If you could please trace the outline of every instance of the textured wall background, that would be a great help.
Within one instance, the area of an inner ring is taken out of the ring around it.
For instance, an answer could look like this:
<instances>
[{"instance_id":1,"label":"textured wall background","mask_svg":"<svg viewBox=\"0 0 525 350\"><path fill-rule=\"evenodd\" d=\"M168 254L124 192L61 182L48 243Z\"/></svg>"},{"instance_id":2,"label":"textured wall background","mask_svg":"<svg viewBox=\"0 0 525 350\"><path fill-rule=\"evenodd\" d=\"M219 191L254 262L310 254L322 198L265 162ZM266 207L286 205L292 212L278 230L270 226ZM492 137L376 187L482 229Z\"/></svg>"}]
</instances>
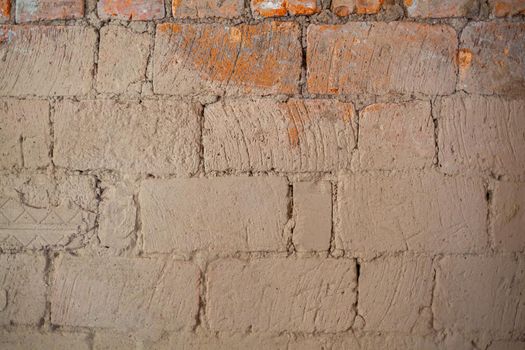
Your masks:
<instances>
[{"instance_id":1,"label":"textured wall background","mask_svg":"<svg viewBox=\"0 0 525 350\"><path fill-rule=\"evenodd\" d=\"M176 0L0 0L0 162L0 349L412 349L525 350L525 1L521 0L331 0Z\"/></svg>"}]
</instances>

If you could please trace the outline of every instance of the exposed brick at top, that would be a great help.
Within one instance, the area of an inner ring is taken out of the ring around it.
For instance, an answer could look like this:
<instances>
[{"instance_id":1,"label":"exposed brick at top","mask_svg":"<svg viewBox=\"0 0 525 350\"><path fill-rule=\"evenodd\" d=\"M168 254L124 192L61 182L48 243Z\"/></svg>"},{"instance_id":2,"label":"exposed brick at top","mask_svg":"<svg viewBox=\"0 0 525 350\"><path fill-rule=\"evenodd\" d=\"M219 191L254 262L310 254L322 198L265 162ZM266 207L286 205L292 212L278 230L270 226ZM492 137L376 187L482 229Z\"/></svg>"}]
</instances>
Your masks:
<instances>
[{"instance_id":1,"label":"exposed brick at top","mask_svg":"<svg viewBox=\"0 0 525 350\"><path fill-rule=\"evenodd\" d=\"M205 18L209 17L230 18L240 17L243 13L244 5L244 0L224 0L220 1L212 0L172 0L172 13L174 18Z\"/></svg>"},{"instance_id":2,"label":"exposed brick at top","mask_svg":"<svg viewBox=\"0 0 525 350\"><path fill-rule=\"evenodd\" d=\"M469 15L470 12L476 9L478 5L476 1L468 0L404 0L408 15L411 17L434 18L455 17L460 17Z\"/></svg>"},{"instance_id":3,"label":"exposed brick at top","mask_svg":"<svg viewBox=\"0 0 525 350\"><path fill-rule=\"evenodd\" d=\"M525 0L488 0L491 7L492 14L497 17L502 17L516 15L518 14L525 15Z\"/></svg>"},{"instance_id":4,"label":"exposed brick at top","mask_svg":"<svg viewBox=\"0 0 525 350\"><path fill-rule=\"evenodd\" d=\"M107 19L112 18L124 20L145 20L160 19L165 17L164 0L99 0L97 5L98 15L101 19Z\"/></svg>"},{"instance_id":5,"label":"exposed brick at top","mask_svg":"<svg viewBox=\"0 0 525 350\"><path fill-rule=\"evenodd\" d=\"M307 84L309 93L332 94L351 94L368 93L375 94L396 93L447 94L454 91L456 76L455 56L457 44L455 31L450 26L395 22L387 23L365 23L361 22L342 25L313 25L308 28L307 67Z\"/></svg>"},{"instance_id":6,"label":"exposed brick at top","mask_svg":"<svg viewBox=\"0 0 525 350\"><path fill-rule=\"evenodd\" d=\"M42 20L69 19L73 19L82 18L84 14L84 0L16 0L16 22L18 23Z\"/></svg>"},{"instance_id":7,"label":"exposed brick at top","mask_svg":"<svg viewBox=\"0 0 525 350\"><path fill-rule=\"evenodd\" d=\"M162 24L158 26L155 41L153 82L155 93L176 95L219 94L225 93L229 95L244 94L293 93L297 92L301 69L301 59L300 30L298 24L286 22L267 22L263 24L228 27L223 25L205 24Z\"/></svg>"},{"instance_id":8,"label":"exposed brick at top","mask_svg":"<svg viewBox=\"0 0 525 350\"><path fill-rule=\"evenodd\" d=\"M319 12L321 9L316 0L252 0L251 3L252 10L255 15L262 17L275 17L284 16L288 14L293 15L311 15Z\"/></svg>"},{"instance_id":9,"label":"exposed brick at top","mask_svg":"<svg viewBox=\"0 0 525 350\"><path fill-rule=\"evenodd\" d=\"M11 5L10 1L12 0L0 0L0 23L2 23L6 22L10 20L10 15Z\"/></svg>"}]
</instances>

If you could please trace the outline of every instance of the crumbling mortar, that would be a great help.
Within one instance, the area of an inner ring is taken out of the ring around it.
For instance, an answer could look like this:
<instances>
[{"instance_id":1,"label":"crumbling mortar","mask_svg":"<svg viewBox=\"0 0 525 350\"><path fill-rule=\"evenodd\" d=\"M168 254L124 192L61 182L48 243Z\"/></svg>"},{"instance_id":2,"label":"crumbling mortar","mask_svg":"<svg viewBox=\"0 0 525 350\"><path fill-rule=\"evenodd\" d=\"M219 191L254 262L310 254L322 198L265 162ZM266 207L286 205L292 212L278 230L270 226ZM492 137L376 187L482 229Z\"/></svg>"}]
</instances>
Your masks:
<instances>
[{"instance_id":1,"label":"crumbling mortar","mask_svg":"<svg viewBox=\"0 0 525 350\"><path fill-rule=\"evenodd\" d=\"M434 141L435 153L433 163L434 167L439 169L441 166L439 159L439 155L440 151L439 146L439 122L437 118L437 114L439 114L439 112L436 113L436 99L428 101L430 102L430 114L433 124L433 133Z\"/></svg>"},{"instance_id":2,"label":"crumbling mortar","mask_svg":"<svg viewBox=\"0 0 525 350\"><path fill-rule=\"evenodd\" d=\"M293 236L295 227L294 204L294 199L293 182L289 179L287 179L288 183L288 191L287 196L288 198L287 217L288 218L287 223L284 228L284 230L287 235L287 245L286 250L289 256L296 254L296 248L294 242Z\"/></svg>"}]
</instances>

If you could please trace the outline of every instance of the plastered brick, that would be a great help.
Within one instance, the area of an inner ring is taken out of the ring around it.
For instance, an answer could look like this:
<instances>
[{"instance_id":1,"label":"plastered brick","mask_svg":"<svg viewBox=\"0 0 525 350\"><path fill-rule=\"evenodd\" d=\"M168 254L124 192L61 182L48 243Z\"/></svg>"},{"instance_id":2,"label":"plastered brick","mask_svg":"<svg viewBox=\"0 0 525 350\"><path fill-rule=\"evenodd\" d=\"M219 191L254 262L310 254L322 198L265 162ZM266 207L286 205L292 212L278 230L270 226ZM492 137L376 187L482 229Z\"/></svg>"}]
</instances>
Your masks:
<instances>
[{"instance_id":1,"label":"plastered brick","mask_svg":"<svg viewBox=\"0 0 525 350\"><path fill-rule=\"evenodd\" d=\"M177 0L172 2L172 13L175 18L206 18L210 17L229 18L234 18L239 17L243 14L244 6L244 1L240 0L226 0L222 1L208 0Z\"/></svg>"},{"instance_id":2,"label":"plastered brick","mask_svg":"<svg viewBox=\"0 0 525 350\"><path fill-rule=\"evenodd\" d=\"M0 0L0 23L4 23L10 20L11 4L11 0Z\"/></svg>"},{"instance_id":3,"label":"plastered brick","mask_svg":"<svg viewBox=\"0 0 525 350\"><path fill-rule=\"evenodd\" d=\"M507 336L513 333L521 334L525 326L525 304L522 293L525 288L525 264L522 258L518 260L511 256L447 256L440 261L437 272L433 306L435 329L447 328L462 331L485 331L501 336Z\"/></svg>"},{"instance_id":4,"label":"plastered brick","mask_svg":"<svg viewBox=\"0 0 525 350\"><path fill-rule=\"evenodd\" d=\"M97 91L104 93L123 93L130 92L141 93L141 84L145 80L147 63L149 54L151 37L146 33L137 33L132 30L117 26L107 26L102 28L100 32L101 37L99 53L97 77Z\"/></svg>"},{"instance_id":5,"label":"plastered brick","mask_svg":"<svg viewBox=\"0 0 525 350\"><path fill-rule=\"evenodd\" d=\"M257 335L259 334L250 334L244 335L240 333L215 335L214 334L206 335L186 333L187 334L176 334L156 342L145 342L146 348L161 350L185 349L214 350L243 350L247 349L254 350L288 350L289 337L269 334Z\"/></svg>"},{"instance_id":6,"label":"plastered brick","mask_svg":"<svg viewBox=\"0 0 525 350\"><path fill-rule=\"evenodd\" d=\"M428 18L464 17L469 15L478 5L476 1L470 0L442 0L438 1L432 0L404 0L408 15L411 17Z\"/></svg>"},{"instance_id":7,"label":"plastered brick","mask_svg":"<svg viewBox=\"0 0 525 350\"><path fill-rule=\"evenodd\" d=\"M430 309L433 280L432 258L406 255L391 257L361 263L359 286L358 314L364 319L364 331L377 331L406 333L428 331L431 327L431 313Z\"/></svg>"},{"instance_id":8,"label":"plastered brick","mask_svg":"<svg viewBox=\"0 0 525 350\"><path fill-rule=\"evenodd\" d=\"M495 247L499 250L508 251L525 251L525 236L524 232L525 222L525 183L515 183L503 182L497 181L493 191L492 214L491 220L492 224L492 233L494 240Z\"/></svg>"},{"instance_id":9,"label":"plastered brick","mask_svg":"<svg viewBox=\"0 0 525 350\"><path fill-rule=\"evenodd\" d=\"M522 96L525 91L525 41L521 40L525 31L525 23L483 22L473 22L465 27L461 34L460 49L458 56L459 66L459 75L458 88L474 94L505 94Z\"/></svg>"},{"instance_id":10,"label":"plastered brick","mask_svg":"<svg viewBox=\"0 0 525 350\"><path fill-rule=\"evenodd\" d=\"M330 247L330 241L332 225L332 198L331 183L327 181L321 181L319 182L298 182L293 184L293 205L295 224L293 235L293 243L297 251L327 251Z\"/></svg>"},{"instance_id":11,"label":"plastered brick","mask_svg":"<svg viewBox=\"0 0 525 350\"><path fill-rule=\"evenodd\" d=\"M16 22L19 23L43 20L70 19L75 19L82 18L84 14L84 0L16 0Z\"/></svg>"},{"instance_id":12,"label":"plastered brick","mask_svg":"<svg viewBox=\"0 0 525 350\"><path fill-rule=\"evenodd\" d=\"M399 169L422 168L431 166L435 155L434 127L431 115L431 107L429 102L414 101L401 104L382 103L369 106L361 111L359 123L359 142L355 167L359 169L377 170L386 169Z\"/></svg>"},{"instance_id":13,"label":"plastered brick","mask_svg":"<svg viewBox=\"0 0 525 350\"><path fill-rule=\"evenodd\" d=\"M79 170L96 169L112 169L135 173L172 174L188 174L196 171L198 164L198 140L200 136L197 108L189 103L173 100L118 101L112 100L86 100L78 102L65 100L55 105L54 126L55 132L54 161L57 165Z\"/></svg>"},{"instance_id":14,"label":"plastered brick","mask_svg":"<svg viewBox=\"0 0 525 350\"><path fill-rule=\"evenodd\" d=\"M492 14L497 17L513 16L518 14L525 15L525 1L521 0L489 0L489 4L491 7Z\"/></svg>"},{"instance_id":15,"label":"plastered brick","mask_svg":"<svg viewBox=\"0 0 525 350\"><path fill-rule=\"evenodd\" d=\"M282 251L286 250L287 235L284 229L287 220L288 186L285 178L271 177L226 177L208 179L202 178L146 181L141 188L139 197L145 252L191 252L195 250L205 249L230 252L241 251Z\"/></svg>"},{"instance_id":16,"label":"plastered brick","mask_svg":"<svg viewBox=\"0 0 525 350\"><path fill-rule=\"evenodd\" d=\"M17 350L40 349L67 350L75 349L76 350L90 350L89 343L87 334L80 333L76 334L55 332L51 333L42 333L34 331L16 331L10 332L4 331L0 331L0 347L4 350Z\"/></svg>"},{"instance_id":17,"label":"plastered brick","mask_svg":"<svg viewBox=\"0 0 525 350\"><path fill-rule=\"evenodd\" d=\"M127 334L117 333L112 330L108 330L104 331L97 331L94 336L93 341L93 350L128 350L132 349L135 350L139 347L139 343L132 334Z\"/></svg>"},{"instance_id":18,"label":"plastered brick","mask_svg":"<svg viewBox=\"0 0 525 350\"><path fill-rule=\"evenodd\" d=\"M318 5L316 0L251 0L251 4L252 12L258 16L263 17L277 17L284 16L288 14L293 15L311 15L319 12L321 9Z\"/></svg>"},{"instance_id":19,"label":"plastered brick","mask_svg":"<svg viewBox=\"0 0 525 350\"><path fill-rule=\"evenodd\" d=\"M25 95L54 96L59 95L63 96L80 95L88 93L92 83L92 70L94 66L94 55L96 36L94 29L89 27L67 26L0 26L0 90L0 96L18 96Z\"/></svg>"},{"instance_id":20,"label":"plastered brick","mask_svg":"<svg viewBox=\"0 0 525 350\"><path fill-rule=\"evenodd\" d=\"M42 255L29 256L20 254L16 255L2 254L0 257L0 325L18 324L25 325L37 325L44 316L46 300L45 297L46 288L44 279L45 259Z\"/></svg>"},{"instance_id":21,"label":"plastered brick","mask_svg":"<svg viewBox=\"0 0 525 350\"><path fill-rule=\"evenodd\" d=\"M470 170L490 172L499 175L519 176L525 174L525 145L523 137L525 130L525 100L508 100L496 97L462 96L445 97L441 102L438 114L438 134L439 162L443 170L448 173L466 172Z\"/></svg>"},{"instance_id":22,"label":"plastered brick","mask_svg":"<svg viewBox=\"0 0 525 350\"><path fill-rule=\"evenodd\" d=\"M51 294L51 322L56 325L134 330L143 332L159 330L172 330L189 329L194 325L198 307L199 293L199 270L189 262L176 261L170 258L163 259L129 258L99 258L61 256L54 273Z\"/></svg>"},{"instance_id":23,"label":"plastered brick","mask_svg":"<svg viewBox=\"0 0 525 350\"><path fill-rule=\"evenodd\" d=\"M387 23L377 22L370 23L356 22L343 25L309 25L307 37L307 84L309 93L332 94L347 94L368 93L375 94L398 93L447 94L453 92L456 78L455 57L457 43L456 34L452 28L447 26L396 22Z\"/></svg>"},{"instance_id":24,"label":"plastered brick","mask_svg":"<svg viewBox=\"0 0 525 350\"><path fill-rule=\"evenodd\" d=\"M206 308L211 330L219 331L243 331L250 329L255 332L280 332L285 330L310 333L315 331L338 332L348 329L353 323L355 312L353 307L356 297L356 278L355 261L348 259L343 260L319 259L269 259L246 262L238 260L226 259L211 264L209 268L208 297Z\"/></svg>"},{"instance_id":25,"label":"plastered brick","mask_svg":"<svg viewBox=\"0 0 525 350\"><path fill-rule=\"evenodd\" d=\"M495 341L491 343L487 349L490 350L521 350L525 348L525 342L521 341L509 341L502 340L498 341Z\"/></svg>"},{"instance_id":26,"label":"plastered brick","mask_svg":"<svg viewBox=\"0 0 525 350\"><path fill-rule=\"evenodd\" d=\"M481 179L464 177L449 177L434 172L412 173L374 174L354 175L342 178L338 190L338 210L341 220L338 225L336 246L354 253L368 255L388 251L411 251L435 253L456 253L479 252L486 248L488 241L486 222L487 208L484 189Z\"/></svg>"},{"instance_id":27,"label":"plastered brick","mask_svg":"<svg viewBox=\"0 0 525 350\"><path fill-rule=\"evenodd\" d=\"M49 119L49 105L47 101L20 100L10 99L0 99L0 146L0 169L25 168L35 168L47 166L50 162L48 155L50 142Z\"/></svg>"},{"instance_id":28,"label":"plastered brick","mask_svg":"<svg viewBox=\"0 0 525 350\"><path fill-rule=\"evenodd\" d=\"M45 248L62 249L66 247L71 248L77 248L84 245L89 239L95 226L95 218L97 209L95 183L93 177L76 175L64 176L58 174L54 179L45 175L35 175L20 174L0 176L0 247L3 251L26 249L36 250Z\"/></svg>"},{"instance_id":29,"label":"plastered brick","mask_svg":"<svg viewBox=\"0 0 525 350\"><path fill-rule=\"evenodd\" d=\"M226 94L230 95L241 94L250 94L293 93L297 92L301 69L301 59L300 30L298 24L287 22L268 22L254 25L244 24L232 27L212 24L162 24L158 26L155 41L153 83L155 92L161 94L187 95Z\"/></svg>"},{"instance_id":30,"label":"plastered brick","mask_svg":"<svg viewBox=\"0 0 525 350\"><path fill-rule=\"evenodd\" d=\"M274 169L284 171L328 171L349 168L352 153L356 145L357 133L356 117L353 104L327 100L306 100L292 99L281 103L271 99L251 100L243 99L225 101L208 106L204 112L204 131L203 135L205 166L209 170L226 170L230 169L268 171Z\"/></svg>"},{"instance_id":31,"label":"plastered brick","mask_svg":"<svg viewBox=\"0 0 525 350\"><path fill-rule=\"evenodd\" d=\"M113 18L123 20L147 20L160 19L165 17L164 0L98 0L97 7L98 16L102 19L108 19Z\"/></svg>"}]
</instances>

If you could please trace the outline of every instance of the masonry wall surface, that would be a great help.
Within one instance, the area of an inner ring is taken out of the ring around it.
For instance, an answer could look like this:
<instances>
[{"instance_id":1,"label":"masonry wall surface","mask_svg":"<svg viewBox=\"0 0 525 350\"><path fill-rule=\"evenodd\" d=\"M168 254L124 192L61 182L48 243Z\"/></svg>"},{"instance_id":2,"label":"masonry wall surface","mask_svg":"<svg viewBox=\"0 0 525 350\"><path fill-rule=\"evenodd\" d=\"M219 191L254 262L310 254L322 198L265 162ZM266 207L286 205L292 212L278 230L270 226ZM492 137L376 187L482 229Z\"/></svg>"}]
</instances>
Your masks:
<instances>
[{"instance_id":1,"label":"masonry wall surface","mask_svg":"<svg viewBox=\"0 0 525 350\"><path fill-rule=\"evenodd\" d=\"M208 349L525 350L525 0L0 0L0 349L86 349Z\"/></svg>"}]
</instances>

